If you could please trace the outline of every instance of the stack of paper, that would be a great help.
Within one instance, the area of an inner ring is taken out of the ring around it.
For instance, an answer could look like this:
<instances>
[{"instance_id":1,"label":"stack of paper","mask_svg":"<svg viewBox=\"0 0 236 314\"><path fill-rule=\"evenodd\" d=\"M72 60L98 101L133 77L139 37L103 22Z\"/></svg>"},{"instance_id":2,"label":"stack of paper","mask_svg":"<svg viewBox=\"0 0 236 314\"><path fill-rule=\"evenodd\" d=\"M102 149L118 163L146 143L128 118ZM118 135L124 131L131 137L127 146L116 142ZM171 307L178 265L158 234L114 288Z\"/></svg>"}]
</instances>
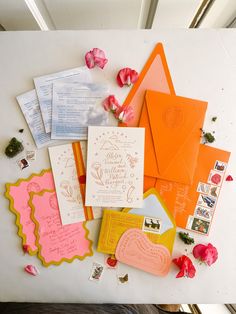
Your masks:
<instances>
[{"instance_id":1,"label":"stack of paper","mask_svg":"<svg viewBox=\"0 0 236 314\"><path fill-rule=\"evenodd\" d=\"M108 125L108 113L102 109L102 101L108 94L108 86L101 84L96 84L92 83L91 73L86 66L73 69L64 71L40 77L34 78L35 89L18 96L17 100L28 124L37 148L43 147L53 143L52 139L77 139L82 140L87 139L87 127L90 125Z\"/></svg>"}]
</instances>

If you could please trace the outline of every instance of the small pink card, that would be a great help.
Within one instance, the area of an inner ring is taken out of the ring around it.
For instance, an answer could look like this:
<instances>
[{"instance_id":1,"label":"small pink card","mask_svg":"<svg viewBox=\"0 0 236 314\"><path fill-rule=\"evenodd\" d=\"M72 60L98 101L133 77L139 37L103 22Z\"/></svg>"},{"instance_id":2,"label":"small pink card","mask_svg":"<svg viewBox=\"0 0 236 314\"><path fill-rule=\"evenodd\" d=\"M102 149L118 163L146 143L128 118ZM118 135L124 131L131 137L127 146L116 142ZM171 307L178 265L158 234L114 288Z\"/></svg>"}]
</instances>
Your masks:
<instances>
[{"instance_id":1,"label":"small pink card","mask_svg":"<svg viewBox=\"0 0 236 314\"><path fill-rule=\"evenodd\" d=\"M25 179L19 179L15 184L9 183L6 184L6 191L5 196L9 199L10 203L10 210L17 216L16 223L18 227L18 234L22 239L24 245L26 244L30 246L30 250L29 252L31 255L36 254L37 250L38 250L34 240L36 240L34 232L35 228L35 224L32 221L30 216L31 212L31 208L28 204L30 197L29 192L39 192L45 189L54 189L54 184L52 172L49 168L48 170L43 170L38 174L32 174L29 178Z\"/></svg>"},{"instance_id":2,"label":"small pink card","mask_svg":"<svg viewBox=\"0 0 236 314\"><path fill-rule=\"evenodd\" d=\"M31 192L29 204L32 209L31 217L36 226L35 232L36 236L36 244L39 250L38 255L44 266L48 266L52 264L57 265L61 264L64 261L71 262L76 258L82 260L87 256L93 256L92 247L92 241L88 239L88 235L89 231L86 227L84 222L75 223L67 225L61 225L60 214L56 194L54 190L45 190L38 193Z\"/></svg>"}]
</instances>

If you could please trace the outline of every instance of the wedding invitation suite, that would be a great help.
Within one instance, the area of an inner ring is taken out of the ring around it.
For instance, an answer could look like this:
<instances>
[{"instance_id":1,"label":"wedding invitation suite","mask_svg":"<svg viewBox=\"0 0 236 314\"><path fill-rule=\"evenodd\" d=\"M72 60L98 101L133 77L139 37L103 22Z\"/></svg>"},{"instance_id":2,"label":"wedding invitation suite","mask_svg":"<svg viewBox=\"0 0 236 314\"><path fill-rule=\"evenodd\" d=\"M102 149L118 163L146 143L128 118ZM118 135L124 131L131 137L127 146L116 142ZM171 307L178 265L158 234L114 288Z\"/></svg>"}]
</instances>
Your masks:
<instances>
[{"instance_id":1,"label":"wedding invitation suite","mask_svg":"<svg viewBox=\"0 0 236 314\"><path fill-rule=\"evenodd\" d=\"M144 136L145 132L144 128L133 128L101 127L90 126L88 129L88 151L87 160L86 189L86 206L117 207L142 207L143 199L143 174L144 152Z\"/></svg>"}]
</instances>

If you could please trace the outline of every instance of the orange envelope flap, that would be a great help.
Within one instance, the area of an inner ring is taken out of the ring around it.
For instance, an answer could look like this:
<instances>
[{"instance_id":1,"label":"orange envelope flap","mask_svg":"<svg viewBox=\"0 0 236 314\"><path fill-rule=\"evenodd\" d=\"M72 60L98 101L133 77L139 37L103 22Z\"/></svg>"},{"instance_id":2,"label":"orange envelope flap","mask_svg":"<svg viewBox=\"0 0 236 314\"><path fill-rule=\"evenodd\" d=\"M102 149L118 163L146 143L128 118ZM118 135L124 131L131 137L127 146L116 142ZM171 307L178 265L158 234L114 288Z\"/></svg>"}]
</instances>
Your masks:
<instances>
[{"instance_id":1,"label":"orange envelope flap","mask_svg":"<svg viewBox=\"0 0 236 314\"><path fill-rule=\"evenodd\" d=\"M133 86L123 104L125 106L132 106L134 109L134 117L131 121L127 122L127 126L137 126L139 121L141 111L146 90L149 89L162 92L167 93L175 94L174 88L168 67L163 47L161 43L158 43L147 61L143 69L139 75L139 79Z\"/></svg>"},{"instance_id":2,"label":"orange envelope flap","mask_svg":"<svg viewBox=\"0 0 236 314\"><path fill-rule=\"evenodd\" d=\"M146 153L145 170L145 175L154 176L161 178L186 184L191 184L196 165L201 134L201 129L203 125L207 104L206 102L173 95L169 95L153 91L146 91L144 107L147 109L143 109L141 123L145 122L147 127L145 141ZM154 163L154 156L156 160Z\"/></svg>"}]
</instances>

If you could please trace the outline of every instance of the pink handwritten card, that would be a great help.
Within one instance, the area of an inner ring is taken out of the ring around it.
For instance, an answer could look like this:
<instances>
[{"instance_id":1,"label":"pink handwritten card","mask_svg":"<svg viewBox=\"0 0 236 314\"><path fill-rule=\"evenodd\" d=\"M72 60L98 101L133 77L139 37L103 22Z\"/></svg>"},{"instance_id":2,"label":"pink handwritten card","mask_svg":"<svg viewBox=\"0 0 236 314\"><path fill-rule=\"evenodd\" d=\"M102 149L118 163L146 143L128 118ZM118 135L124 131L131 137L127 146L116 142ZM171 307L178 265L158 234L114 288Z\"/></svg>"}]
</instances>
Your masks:
<instances>
[{"instance_id":1,"label":"pink handwritten card","mask_svg":"<svg viewBox=\"0 0 236 314\"><path fill-rule=\"evenodd\" d=\"M31 208L28 204L30 197L29 192L39 192L45 189L54 189L54 184L52 172L49 168L48 170L43 170L38 174L32 174L29 178L25 179L20 179L15 183L6 183L6 189L5 196L9 199L10 203L10 209L16 216L16 224L18 227L18 234L22 239L23 245L27 244L31 247L29 253L32 255L36 254L37 248L35 241L36 240L34 232L35 229L35 225L30 216L31 212Z\"/></svg>"},{"instance_id":2,"label":"pink handwritten card","mask_svg":"<svg viewBox=\"0 0 236 314\"><path fill-rule=\"evenodd\" d=\"M142 207L143 197L143 174L144 152L144 128L108 127L102 127L90 126L88 130L87 172L86 177L86 195L85 206L118 207L134 207L138 208Z\"/></svg>"},{"instance_id":3,"label":"pink handwritten card","mask_svg":"<svg viewBox=\"0 0 236 314\"><path fill-rule=\"evenodd\" d=\"M36 244L38 248L38 256L44 266L55 265L60 265L63 261L70 262L77 258L83 260L85 257L93 255L92 248L92 241L88 239L88 230L83 222L76 223L68 225L62 225L61 222L57 198L54 190L46 190L36 193L31 191L30 196L29 204L32 208L31 217L35 224Z\"/></svg>"}]
</instances>

